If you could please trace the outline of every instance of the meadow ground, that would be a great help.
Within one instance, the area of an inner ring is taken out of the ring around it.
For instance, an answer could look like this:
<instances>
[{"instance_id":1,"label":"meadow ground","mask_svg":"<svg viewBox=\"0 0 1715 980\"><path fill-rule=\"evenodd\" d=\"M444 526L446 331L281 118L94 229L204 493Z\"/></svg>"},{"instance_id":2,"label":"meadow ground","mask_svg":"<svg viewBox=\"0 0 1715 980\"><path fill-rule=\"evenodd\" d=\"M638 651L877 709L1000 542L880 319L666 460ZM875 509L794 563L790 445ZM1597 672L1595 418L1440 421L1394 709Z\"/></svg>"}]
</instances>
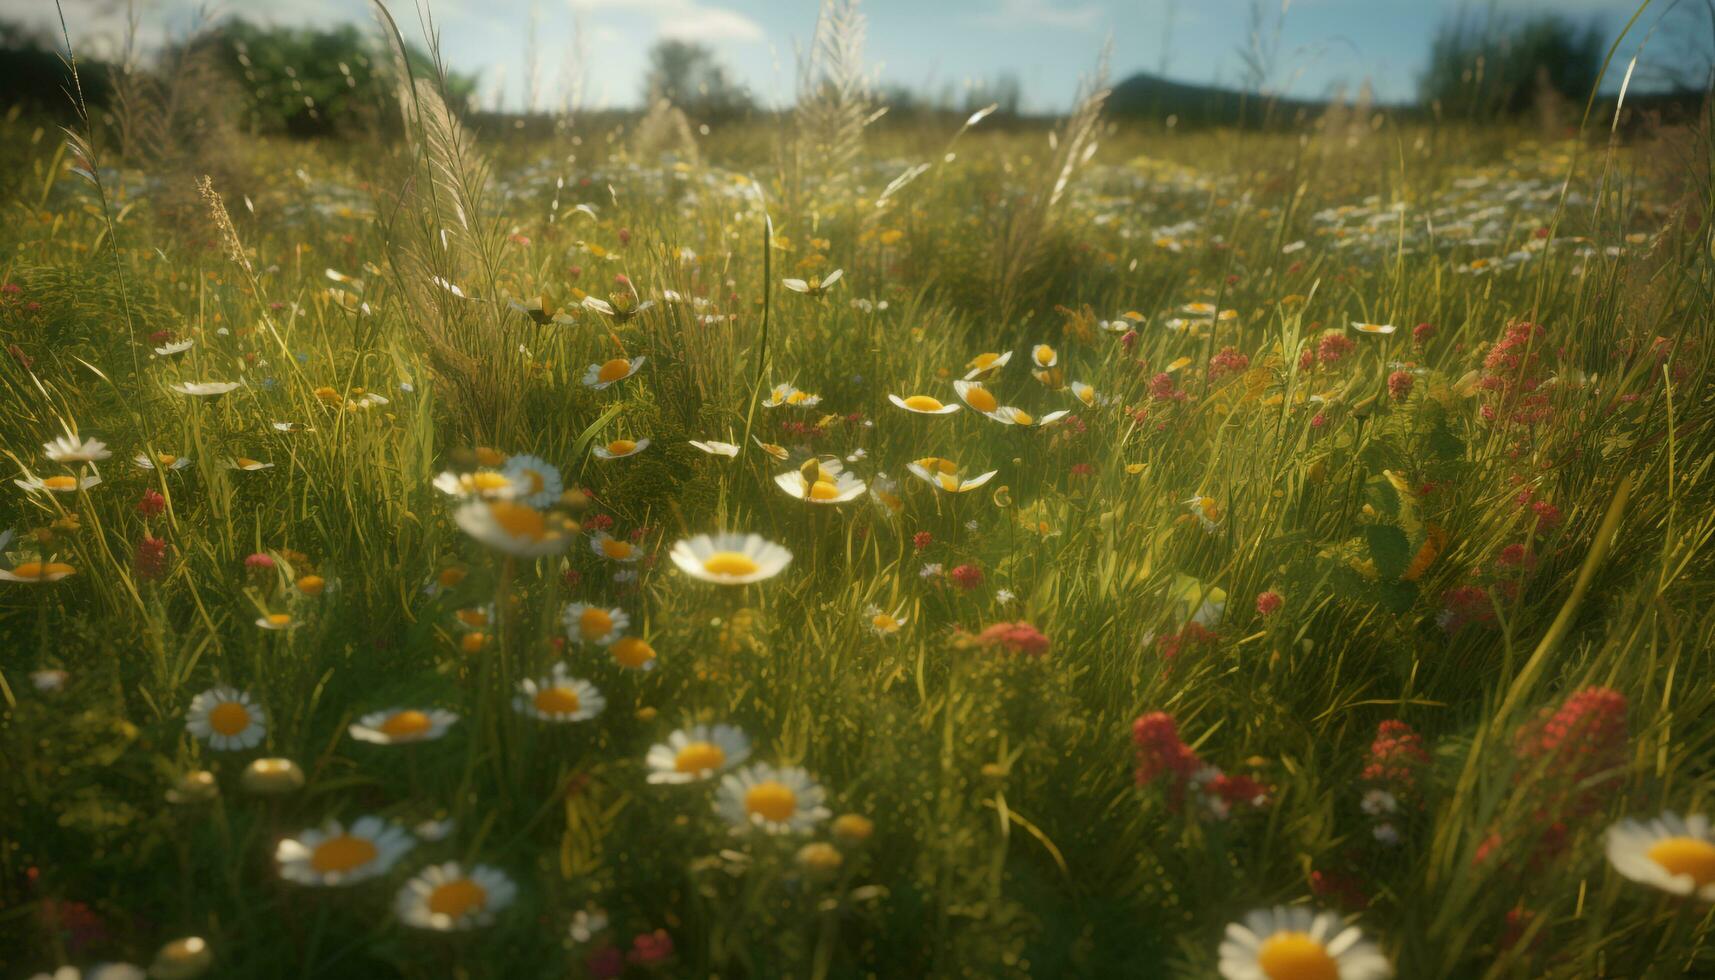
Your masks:
<instances>
[{"instance_id":1,"label":"meadow ground","mask_svg":"<svg viewBox=\"0 0 1715 980\"><path fill-rule=\"evenodd\" d=\"M93 147L14 113L1 126L0 442L9 465L0 592L0 964L9 977L128 961L164 977L595 977L1216 976L1238 978L1629 977L1709 972L1715 720L1710 143L1694 131L1610 144L1599 121L1582 140L1352 118L1288 134L1143 132L1074 117L1056 133L926 124L813 141L806 118L695 135L671 116L530 138L472 137L428 100L398 133L319 143L242 141L151 164L104 130Z\"/></svg>"}]
</instances>

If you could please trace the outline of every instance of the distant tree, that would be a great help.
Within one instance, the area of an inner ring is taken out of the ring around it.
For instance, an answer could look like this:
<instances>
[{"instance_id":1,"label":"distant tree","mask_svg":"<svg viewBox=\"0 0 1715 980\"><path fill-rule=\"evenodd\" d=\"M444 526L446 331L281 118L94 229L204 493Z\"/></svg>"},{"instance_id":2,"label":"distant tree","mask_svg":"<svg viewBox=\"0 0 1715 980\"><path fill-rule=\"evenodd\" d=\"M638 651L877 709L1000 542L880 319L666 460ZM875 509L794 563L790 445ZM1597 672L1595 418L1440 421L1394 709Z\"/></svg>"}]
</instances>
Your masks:
<instances>
[{"instance_id":1,"label":"distant tree","mask_svg":"<svg viewBox=\"0 0 1715 980\"><path fill-rule=\"evenodd\" d=\"M966 92L962 111L971 112L989 105L997 105L999 113L1004 116L1018 116L1021 107L1023 86L1017 74L1006 72L971 86Z\"/></svg>"},{"instance_id":2,"label":"distant tree","mask_svg":"<svg viewBox=\"0 0 1715 980\"><path fill-rule=\"evenodd\" d=\"M665 99L694 118L705 120L726 118L748 111L754 104L750 93L739 83L731 78L712 50L698 43L668 39L656 43L649 53L643 93L647 102L652 103Z\"/></svg>"},{"instance_id":3,"label":"distant tree","mask_svg":"<svg viewBox=\"0 0 1715 980\"><path fill-rule=\"evenodd\" d=\"M256 130L306 136L327 134L346 127L373 123L373 111L394 95L390 80L385 80L387 57L377 39L349 24L331 29L264 27L239 19L222 24L191 39L186 46L214 53L215 61L231 73L245 95L250 126ZM463 109L475 89L475 78L454 73L446 79L449 107ZM412 70L421 77L433 74L433 63L427 54L413 47L406 49Z\"/></svg>"},{"instance_id":4,"label":"distant tree","mask_svg":"<svg viewBox=\"0 0 1715 980\"><path fill-rule=\"evenodd\" d=\"M1601 26L1593 21L1580 27L1561 15L1545 14L1514 24L1494 22L1479 25L1462 16L1445 21L1432 42L1428 68L1420 80L1421 102L1438 106L1442 115L1457 118L1490 119L1518 116L1530 110L1540 96L1550 93L1581 104L1597 84L1604 50Z\"/></svg>"}]
</instances>

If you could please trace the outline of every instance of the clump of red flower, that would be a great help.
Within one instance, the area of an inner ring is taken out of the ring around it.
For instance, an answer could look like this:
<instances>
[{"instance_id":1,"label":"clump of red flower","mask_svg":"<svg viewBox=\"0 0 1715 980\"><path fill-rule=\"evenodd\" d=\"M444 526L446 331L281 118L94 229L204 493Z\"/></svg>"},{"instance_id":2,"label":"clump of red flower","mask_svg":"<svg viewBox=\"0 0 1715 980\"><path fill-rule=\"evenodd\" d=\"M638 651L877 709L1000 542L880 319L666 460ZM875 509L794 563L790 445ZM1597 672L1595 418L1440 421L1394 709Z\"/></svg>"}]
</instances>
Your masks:
<instances>
[{"instance_id":1,"label":"clump of red flower","mask_svg":"<svg viewBox=\"0 0 1715 980\"><path fill-rule=\"evenodd\" d=\"M1182 811L1188 801L1192 802L1197 813L1224 820L1237 808L1259 809L1268 803L1269 788L1247 775L1230 775L1203 761L1179 736L1176 723L1170 714L1157 711L1140 716L1133 724L1132 737L1136 751L1135 781L1139 787L1161 786L1170 808L1176 812Z\"/></svg>"},{"instance_id":2,"label":"clump of red flower","mask_svg":"<svg viewBox=\"0 0 1715 980\"><path fill-rule=\"evenodd\" d=\"M1408 398L1413 388L1415 379L1411 372L1404 370L1396 370L1387 377L1387 389L1390 398L1395 401L1402 401Z\"/></svg>"},{"instance_id":3,"label":"clump of red flower","mask_svg":"<svg viewBox=\"0 0 1715 980\"><path fill-rule=\"evenodd\" d=\"M1249 370L1250 362L1249 357L1231 346L1227 346L1211 358L1208 373L1210 379L1215 379L1228 374L1238 374Z\"/></svg>"},{"instance_id":4,"label":"clump of red flower","mask_svg":"<svg viewBox=\"0 0 1715 980\"><path fill-rule=\"evenodd\" d=\"M980 568L971 564L962 564L952 569L949 576L957 587L965 591L970 591L981 586L984 580L983 574Z\"/></svg>"},{"instance_id":5,"label":"clump of red flower","mask_svg":"<svg viewBox=\"0 0 1715 980\"><path fill-rule=\"evenodd\" d=\"M145 533L138 543L133 556L133 571L140 580L150 581L158 579L165 573L167 545L165 540Z\"/></svg>"},{"instance_id":6,"label":"clump of red flower","mask_svg":"<svg viewBox=\"0 0 1715 980\"><path fill-rule=\"evenodd\" d=\"M996 623L986 628L977 636L977 644L991 648L999 647L1013 653L1020 653L1039 656L1047 652L1050 642L1047 636L1026 621Z\"/></svg>"}]
</instances>

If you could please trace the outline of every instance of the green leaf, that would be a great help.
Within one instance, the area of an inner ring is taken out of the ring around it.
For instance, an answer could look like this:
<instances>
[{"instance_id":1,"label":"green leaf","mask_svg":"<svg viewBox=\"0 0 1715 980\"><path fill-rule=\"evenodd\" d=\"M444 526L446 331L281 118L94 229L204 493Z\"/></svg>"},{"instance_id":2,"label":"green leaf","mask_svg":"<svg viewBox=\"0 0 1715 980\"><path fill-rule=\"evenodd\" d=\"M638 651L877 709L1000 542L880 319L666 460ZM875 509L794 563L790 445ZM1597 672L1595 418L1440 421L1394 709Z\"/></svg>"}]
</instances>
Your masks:
<instances>
[{"instance_id":1,"label":"green leaf","mask_svg":"<svg viewBox=\"0 0 1715 980\"><path fill-rule=\"evenodd\" d=\"M1379 524L1367 527L1365 533L1372 559L1379 574L1387 580L1397 580L1407 567L1411 556L1408 540L1403 530L1396 526Z\"/></svg>"}]
</instances>

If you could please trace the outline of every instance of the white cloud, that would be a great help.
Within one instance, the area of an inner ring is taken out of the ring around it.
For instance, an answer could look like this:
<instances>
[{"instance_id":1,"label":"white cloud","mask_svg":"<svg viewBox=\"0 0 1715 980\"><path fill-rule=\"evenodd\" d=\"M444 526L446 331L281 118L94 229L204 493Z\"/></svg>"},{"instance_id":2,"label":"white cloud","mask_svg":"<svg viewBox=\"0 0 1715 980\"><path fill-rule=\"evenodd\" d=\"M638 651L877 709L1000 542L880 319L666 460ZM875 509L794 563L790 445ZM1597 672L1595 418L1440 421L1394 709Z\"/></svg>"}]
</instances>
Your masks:
<instances>
[{"instance_id":1,"label":"white cloud","mask_svg":"<svg viewBox=\"0 0 1715 980\"><path fill-rule=\"evenodd\" d=\"M754 20L738 11L693 0L569 0L574 9L593 11L600 10L643 15L651 20L661 37L685 40L761 42L767 36L764 28Z\"/></svg>"},{"instance_id":2,"label":"white cloud","mask_svg":"<svg viewBox=\"0 0 1715 980\"><path fill-rule=\"evenodd\" d=\"M999 9L982 16L981 21L990 26L1004 28L1050 28L1080 30L1089 30L1095 27L1103 15L1103 9L1092 2L1069 6L1061 6L1053 0L1002 0Z\"/></svg>"}]
</instances>

